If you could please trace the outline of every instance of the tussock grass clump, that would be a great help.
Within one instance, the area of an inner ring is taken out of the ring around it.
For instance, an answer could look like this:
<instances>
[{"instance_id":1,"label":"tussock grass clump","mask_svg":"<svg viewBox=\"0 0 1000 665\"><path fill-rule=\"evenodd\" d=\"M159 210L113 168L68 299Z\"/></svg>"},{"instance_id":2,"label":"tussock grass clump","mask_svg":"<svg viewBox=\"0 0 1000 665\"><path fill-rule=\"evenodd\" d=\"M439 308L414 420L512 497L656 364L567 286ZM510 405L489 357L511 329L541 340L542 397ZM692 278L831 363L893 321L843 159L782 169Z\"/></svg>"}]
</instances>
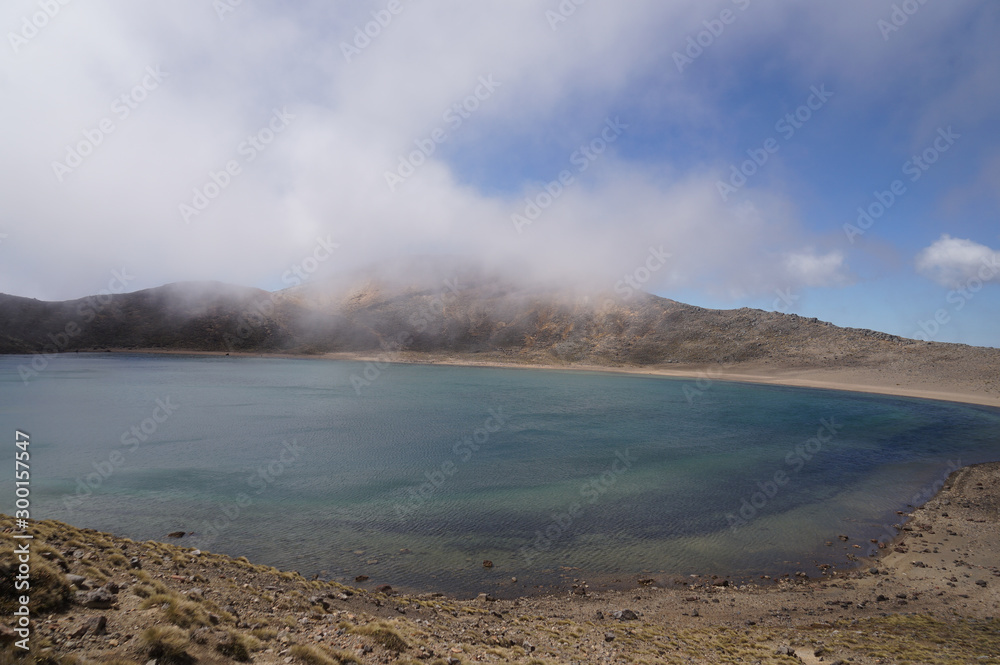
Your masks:
<instances>
[{"instance_id":1,"label":"tussock grass clump","mask_svg":"<svg viewBox=\"0 0 1000 665\"><path fill-rule=\"evenodd\" d=\"M108 563L117 566L124 567L128 565L128 559L121 554L117 553L108 556L107 559Z\"/></svg>"},{"instance_id":2,"label":"tussock grass clump","mask_svg":"<svg viewBox=\"0 0 1000 665\"><path fill-rule=\"evenodd\" d=\"M17 647L13 644L0 648L0 665L62 665L60 660L53 656L41 653L46 649L52 646L48 639L40 639L33 634L27 652Z\"/></svg>"},{"instance_id":3,"label":"tussock grass clump","mask_svg":"<svg viewBox=\"0 0 1000 665\"><path fill-rule=\"evenodd\" d=\"M60 611L68 606L73 596L72 589L62 573L43 559L32 557L30 572L30 586L31 610L34 614ZM18 563L12 553L14 547L5 547L0 557L0 614L9 618L19 605L19 597L26 592L16 588L18 569Z\"/></svg>"},{"instance_id":4,"label":"tussock grass clump","mask_svg":"<svg viewBox=\"0 0 1000 665\"><path fill-rule=\"evenodd\" d=\"M403 638L386 623L380 623L351 628L353 633L369 636L375 641L387 649L398 653L406 650L410 647Z\"/></svg>"},{"instance_id":5,"label":"tussock grass clump","mask_svg":"<svg viewBox=\"0 0 1000 665\"><path fill-rule=\"evenodd\" d=\"M261 643L256 638L239 633L235 631L231 631L227 640L216 645L216 650L220 653L228 657L241 662L249 662L251 659L251 652L261 649Z\"/></svg>"},{"instance_id":6,"label":"tussock grass clump","mask_svg":"<svg viewBox=\"0 0 1000 665\"><path fill-rule=\"evenodd\" d=\"M83 566L80 572L91 581L101 585L108 580L111 576L109 572L88 564Z\"/></svg>"},{"instance_id":7,"label":"tussock grass clump","mask_svg":"<svg viewBox=\"0 0 1000 665\"><path fill-rule=\"evenodd\" d=\"M179 665L187 665L194 662L194 658L187 652L190 642L188 634L176 626L155 626L147 629L140 635L140 640L147 648L150 657L168 663Z\"/></svg>"},{"instance_id":8,"label":"tussock grass clump","mask_svg":"<svg viewBox=\"0 0 1000 665\"><path fill-rule=\"evenodd\" d=\"M140 606L144 609L166 605L163 609L166 619L177 626L184 628L204 626L209 624L207 613L197 604L183 599L175 594L165 594L157 593L147 598Z\"/></svg>"},{"instance_id":9,"label":"tussock grass clump","mask_svg":"<svg viewBox=\"0 0 1000 665\"><path fill-rule=\"evenodd\" d=\"M277 638L278 632L276 629L268 628L256 628L250 631L252 636L264 641L269 641Z\"/></svg>"},{"instance_id":10,"label":"tussock grass clump","mask_svg":"<svg viewBox=\"0 0 1000 665\"><path fill-rule=\"evenodd\" d=\"M131 592L135 595L141 598L149 598L159 593L152 587L145 584L139 584L131 587Z\"/></svg>"}]
</instances>

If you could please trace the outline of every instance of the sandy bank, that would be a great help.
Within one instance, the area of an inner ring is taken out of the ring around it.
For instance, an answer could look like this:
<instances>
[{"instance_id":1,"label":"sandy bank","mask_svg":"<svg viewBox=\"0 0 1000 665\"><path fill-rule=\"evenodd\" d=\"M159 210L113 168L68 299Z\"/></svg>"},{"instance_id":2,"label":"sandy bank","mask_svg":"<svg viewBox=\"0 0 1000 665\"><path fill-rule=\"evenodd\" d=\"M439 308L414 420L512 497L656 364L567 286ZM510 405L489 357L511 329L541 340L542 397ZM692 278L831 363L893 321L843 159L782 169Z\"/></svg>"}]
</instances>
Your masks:
<instances>
[{"instance_id":1,"label":"sandy bank","mask_svg":"<svg viewBox=\"0 0 1000 665\"><path fill-rule=\"evenodd\" d=\"M728 381L759 384L828 389L958 402L987 406L1000 407L1000 380L987 386L972 378L958 365L927 367L917 374L910 369L890 366L845 368L832 363L824 367L782 367L759 363L695 365L679 364L637 367L514 361L492 358L482 359L472 355L455 355L396 352L386 354L364 353L286 354L233 353L215 352L112 349L117 353L137 353L141 354L287 358L412 364L599 372L692 379L704 381Z\"/></svg>"}]
</instances>

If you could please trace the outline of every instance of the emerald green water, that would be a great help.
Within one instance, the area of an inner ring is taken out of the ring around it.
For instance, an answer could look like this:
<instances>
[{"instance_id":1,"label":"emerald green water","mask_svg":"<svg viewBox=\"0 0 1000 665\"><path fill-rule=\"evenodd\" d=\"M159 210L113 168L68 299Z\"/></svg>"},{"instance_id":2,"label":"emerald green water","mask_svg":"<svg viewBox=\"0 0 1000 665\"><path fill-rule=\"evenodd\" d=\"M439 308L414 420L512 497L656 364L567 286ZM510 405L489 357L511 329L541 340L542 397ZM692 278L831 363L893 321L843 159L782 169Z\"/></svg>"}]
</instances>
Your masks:
<instances>
[{"instance_id":1,"label":"emerald green water","mask_svg":"<svg viewBox=\"0 0 1000 665\"><path fill-rule=\"evenodd\" d=\"M338 580L370 575L370 583L411 589L507 595L548 588L572 578L627 584L642 576L715 574L742 576L816 570L815 563L851 564L847 556L868 554L871 538L889 538L896 510L927 499L950 470L960 465L1000 459L1000 409L840 392L634 376L596 373L386 364L377 375L363 363L275 359L75 354L52 359L43 371L25 383L17 371L30 357L0 357L0 425L12 442L15 428L31 433L33 518L51 518L139 539L163 539L171 531L194 532L177 543L247 557L254 561ZM13 446L0 488L3 513L13 512Z\"/></svg>"}]
</instances>

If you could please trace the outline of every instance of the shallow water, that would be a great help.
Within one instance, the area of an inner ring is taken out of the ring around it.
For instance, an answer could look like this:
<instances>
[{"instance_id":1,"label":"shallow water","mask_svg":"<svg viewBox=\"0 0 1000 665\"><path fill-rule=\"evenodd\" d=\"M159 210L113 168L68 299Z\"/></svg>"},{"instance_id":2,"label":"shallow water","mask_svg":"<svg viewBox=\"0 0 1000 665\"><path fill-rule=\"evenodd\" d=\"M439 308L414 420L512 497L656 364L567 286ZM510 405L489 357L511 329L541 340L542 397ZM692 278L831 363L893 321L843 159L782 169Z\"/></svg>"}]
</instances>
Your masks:
<instances>
[{"instance_id":1,"label":"shallow water","mask_svg":"<svg viewBox=\"0 0 1000 665\"><path fill-rule=\"evenodd\" d=\"M52 518L137 539L161 539L174 530L194 532L177 543L235 555L282 568L341 580L369 574L371 582L418 590L511 595L577 578L626 582L647 574L723 574L745 576L815 570L815 562L849 564L846 554L868 554L871 538L888 538L898 510L925 500L957 465L1000 459L1000 409L834 391L568 371L389 365L364 386L365 363L310 360L75 354L58 357L26 384L17 373L28 357L0 357L0 425L12 441L15 428L31 433L33 518ZM3 512L13 512L13 472L0 481Z\"/></svg>"}]
</instances>

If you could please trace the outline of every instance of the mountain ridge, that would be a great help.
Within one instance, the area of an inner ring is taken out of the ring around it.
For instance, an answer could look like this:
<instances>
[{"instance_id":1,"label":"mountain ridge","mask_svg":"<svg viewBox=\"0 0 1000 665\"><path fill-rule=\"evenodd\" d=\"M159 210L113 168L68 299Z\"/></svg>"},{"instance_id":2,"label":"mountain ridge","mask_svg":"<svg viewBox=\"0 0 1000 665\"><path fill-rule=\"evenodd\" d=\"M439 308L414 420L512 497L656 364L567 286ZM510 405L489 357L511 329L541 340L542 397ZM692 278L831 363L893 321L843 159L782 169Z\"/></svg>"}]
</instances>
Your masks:
<instances>
[{"instance_id":1,"label":"mountain ridge","mask_svg":"<svg viewBox=\"0 0 1000 665\"><path fill-rule=\"evenodd\" d=\"M178 282L122 294L99 294L66 301L44 301L0 293L0 353L45 353L97 349L101 347L212 351L323 352L379 350L395 335L409 337L411 350L506 352L515 349L551 352L555 359L647 364L672 360L736 360L757 356L752 349L761 336L741 344L739 330L710 357L691 358L692 343L701 335L718 342L721 332L743 326L749 332L760 325L780 336L803 327L828 328L856 338L903 344L920 343L873 330L843 328L812 318L748 308L727 310L707 309L640 292L624 299L616 294L566 295L549 289L492 283L464 285L457 279L437 287L405 287L368 280L338 293L298 286L274 292L218 282ZM669 349L687 348L672 358ZM608 337L623 343L607 345ZM594 353L582 347L594 343Z\"/></svg>"},{"instance_id":2,"label":"mountain ridge","mask_svg":"<svg viewBox=\"0 0 1000 665\"><path fill-rule=\"evenodd\" d=\"M192 352L386 357L409 362L459 361L481 363L622 368L726 367L746 371L863 371L865 382L885 386L913 384L928 390L947 383L959 392L1000 398L1000 349L914 340L867 329L844 328L812 318L748 308L728 310L706 309L641 292L629 295L516 284L484 275L462 275L449 279L382 279L370 277L337 285L308 283L276 292L215 282L180 282L123 294L103 294L58 303L0 294L0 354L51 354L69 352L115 350L154 352Z\"/></svg>"}]
</instances>

